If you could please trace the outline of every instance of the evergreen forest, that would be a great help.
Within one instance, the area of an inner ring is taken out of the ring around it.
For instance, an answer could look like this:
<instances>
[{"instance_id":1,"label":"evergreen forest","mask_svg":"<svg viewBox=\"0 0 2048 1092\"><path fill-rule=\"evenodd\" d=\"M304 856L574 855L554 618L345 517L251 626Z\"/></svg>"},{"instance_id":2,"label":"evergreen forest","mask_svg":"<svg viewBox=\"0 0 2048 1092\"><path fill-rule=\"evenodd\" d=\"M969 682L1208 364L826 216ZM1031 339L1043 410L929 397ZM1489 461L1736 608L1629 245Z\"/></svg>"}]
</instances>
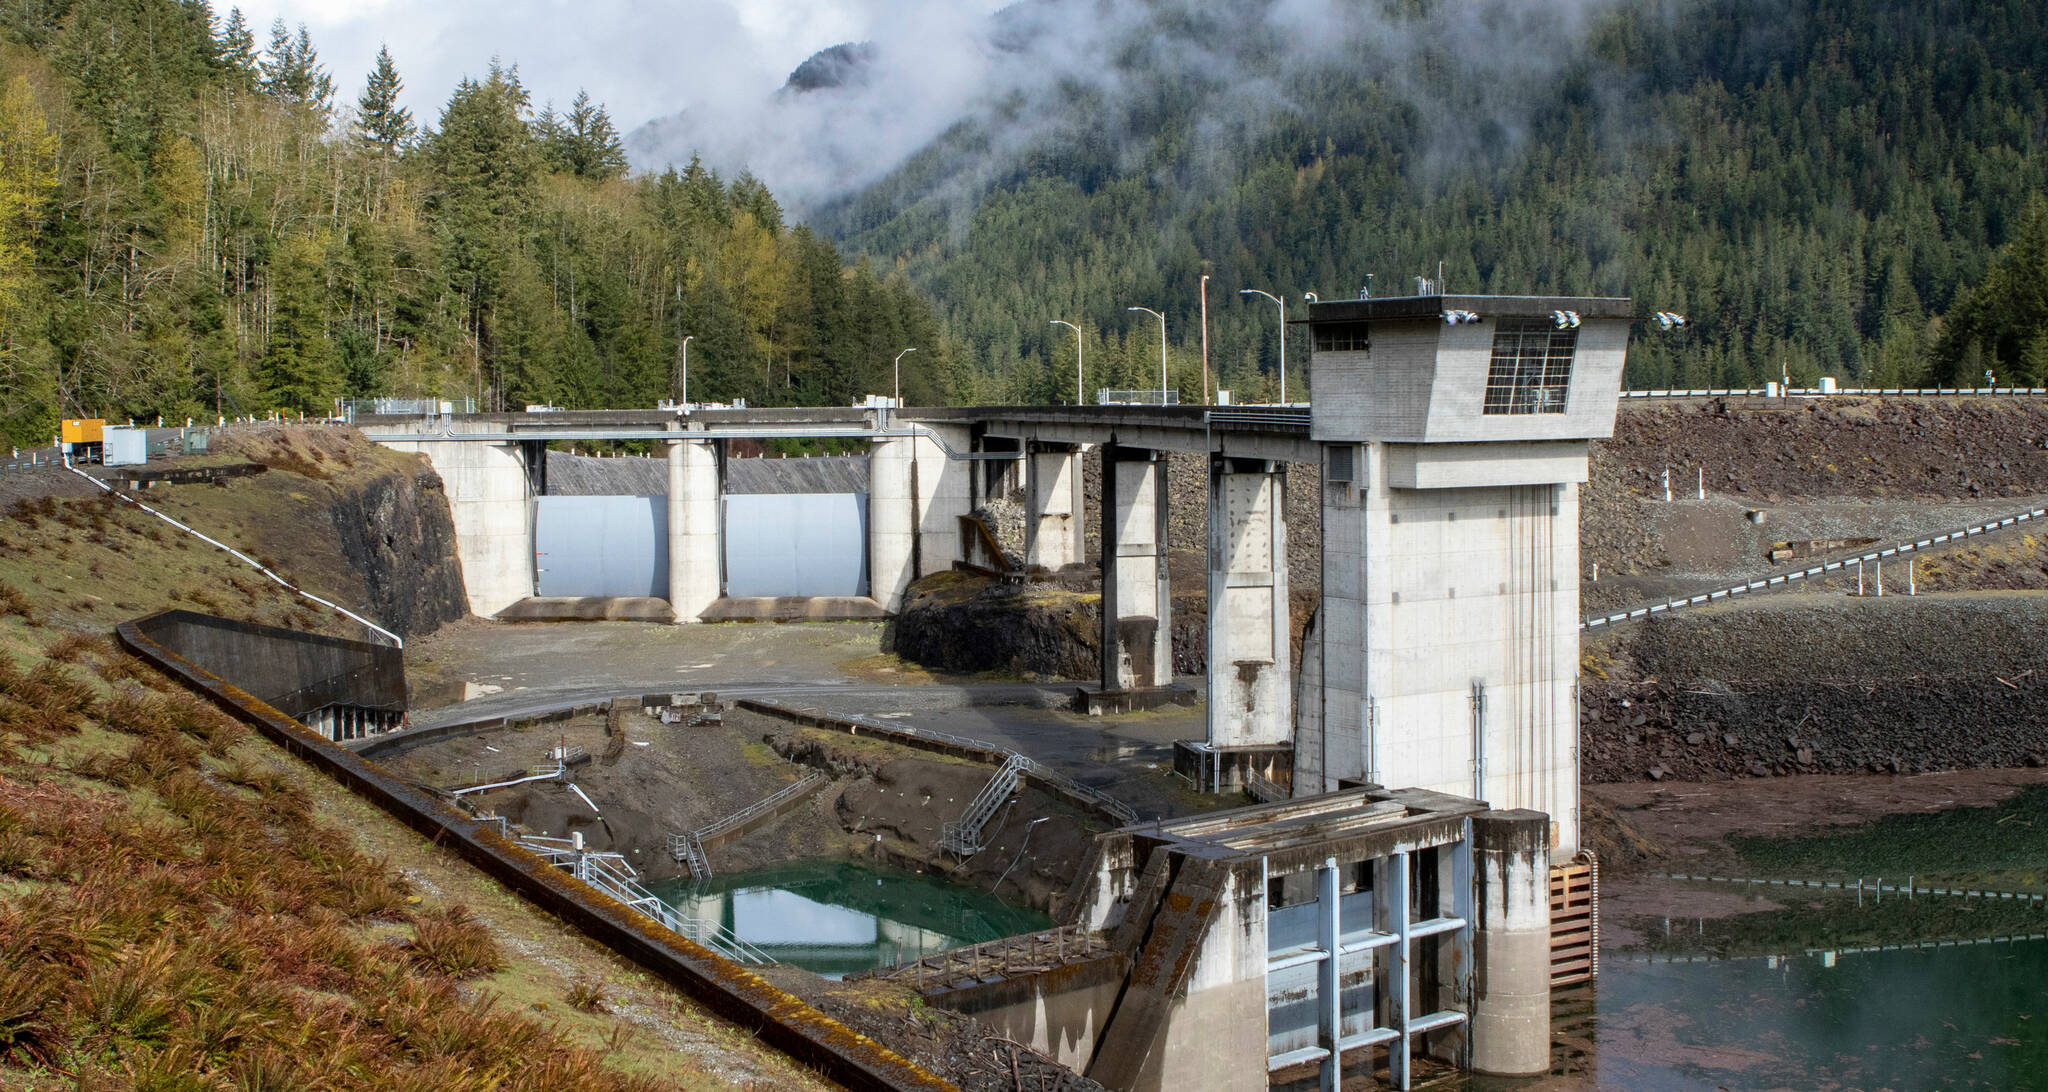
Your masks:
<instances>
[{"instance_id":1,"label":"evergreen forest","mask_svg":"<svg viewBox=\"0 0 2048 1092\"><path fill-rule=\"evenodd\" d=\"M1895 0L1628 0L1580 7L1584 22L1545 32L1546 7L1474 0L1371 0L1309 42L1276 29L1277 0L1147 0L1103 51L1101 79L1061 79L986 102L879 182L793 216L746 166L694 160L633 172L606 108L578 92L559 107L495 59L450 90L435 118L399 106L401 67L387 52L368 73L332 73L303 28L256 28L199 0L27 0L0 8L0 428L14 444L46 443L61 415L148 419L332 412L337 399L384 396L472 399L478 408L645 406L683 393L697 400L839 406L891 387L891 362L904 348L903 395L911 403L1073 400L1079 348L1086 390L1157 386L1162 338L1146 307L1165 313L1169 380L1187 400L1226 387L1242 402L1279 397L1277 309L1239 289L1271 291L1299 321L1305 297L1407 294L1427 275L1453 292L1617 295L1692 318L1682 331L1638 330L1627 379L1633 387L1750 385L1780 377L1888 385L2048 382L2048 10L2034 0L1932 5ZM1288 398L1307 395L1307 343L1291 335ZM781 93L832 97L839 88L813 80ZM1209 376L1198 289L1207 276ZM1007 30L1000 49L1041 48Z\"/></svg>"},{"instance_id":2,"label":"evergreen forest","mask_svg":"<svg viewBox=\"0 0 2048 1092\"><path fill-rule=\"evenodd\" d=\"M905 376L906 399L944 401L950 358L933 309L902 278L844 262L832 244L787 218L765 186L744 172L725 177L698 164L629 177L618 133L604 108L578 93L565 109L536 104L515 67L494 62L450 91L439 118L414 118L397 102L403 76L388 51L360 78L329 72L305 30L273 25L261 41L237 9L221 19L204 0L29 0L0 9L0 429L14 445L47 444L61 415L176 421L277 413L327 416L340 398L386 395L473 399L478 409L649 405L680 395L686 338L691 399L780 404L841 404L886 387L892 354L916 344L920 368Z\"/></svg>"},{"instance_id":3,"label":"evergreen forest","mask_svg":"<svg viewBox=\"0 0 2048 1092\"><path fill-rule=\"evenodd\" d=\"M1093 388L1158 387L1159 332L1133 304L1167 312L1173 382L1187 398L1201 392L1199 279L1207 273L1211 379L1245 399L1277 396L1277 308L1241 288L1272 291L1304 318L1303 299L1413 294L1418 276L1442 277L1449 292L1633 296L1639 312L1680 311L1693 321L1674 336L1643 323L1629 353L1631 387L1713 387L1835 376L1845 384L2002 383L2048 384L2048 7L2035 0L1929 4L1900 0L1628 0L1612 5L1544 5L1418 0L1323 6L1330 20L1309 35L1276 31L1269 0L1153 1L1104 48L1115 78L1064 82L956 128L881 183L819 211L810 221L855 252L898 261L938 303L992 396L1025 400L1071 399L1076 337L1053 318L1080 324ZM1307 338L1294 331L1289 398L1298 400ZM1555 28L1572 12L1586 12L1586 25Z\"/></svg>"}]
</instances>

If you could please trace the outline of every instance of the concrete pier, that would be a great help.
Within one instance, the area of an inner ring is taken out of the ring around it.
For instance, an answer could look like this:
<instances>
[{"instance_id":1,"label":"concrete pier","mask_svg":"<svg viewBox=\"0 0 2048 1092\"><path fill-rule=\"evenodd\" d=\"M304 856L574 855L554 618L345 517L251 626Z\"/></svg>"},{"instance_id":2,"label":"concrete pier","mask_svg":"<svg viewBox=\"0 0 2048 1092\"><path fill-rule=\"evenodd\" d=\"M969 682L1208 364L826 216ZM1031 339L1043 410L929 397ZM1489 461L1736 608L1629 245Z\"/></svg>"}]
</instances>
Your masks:
<instances>
[{"instance_id":1,"label":"concrete pier","mask_svg":"<svg viewBox=\"0 0 2048 1092\"><path fill-rule=\"evenodd\" d=\"M1028 448L1025 469L1026 512L1025 521L1027 567L1055 570L1084 562L1085 508L1081 459L1077 445L1031 443Z\"/></svg>"},{"instance_id":2,"label":"concrete pier","mask_svg":"<svg viewBox=\"0 0 2048 1092\"><path fill-rule=\"evenodd\" d=\"M947 450L928 435L876 439L870 447L869 541L870 594L889 613L900 612L908 585L922 577L950 569L955 561L962 560L960 518L972 512L974 495L973 462L949 458ZM972 442L971 430L960 426L933 426L929 431L957 452L968 451Z\"/></svg>"},{"instance_id":3,"label":"concrete pier","mask_svg":"<svg viewBox=\"0 0 2048 1092\"><path fill-rule=\"evenodd\" d=\"M667 517L669 599L677 624L695 622L720 599L723 590L722 519L720 460L716 442L704 439L679 439L667 443L668 495Z\"/></svg>"},{"instance_id":4,"label":"concrete pier","mask_svg":"<svg viewBox=\"0 0 2048 1092\"><path fill-rule=\"evenodd\" d=\"M535 559L532 514L533 489L521 444L517 441L439 442L379 440L393 449L424 454L442 479L456 535L457 553L472 614L488 617L535 594ZM435 426L449 433L496 432L498 425L442 418Z\"/></svg>"},{"instance_id":5,"label":"concrete pier","mask_svg":"<svg viewBox=\"0 0 2048 1092\"><path fill-rule=\"evenodd\" d=\"M1283 464L1218 456L1210 460L1208 661L1212 667L1208 709L1208 740L1212 748L1286 745L1292 738L1293 722L1291 638L1288 591L1287 532L1284 510L1286 478Z\"/></svg>"},{"instance_id":6,"label":"concrete pier","mask_svg":"<svg viewBox=\"0 0 2048 1092\"><path fill-rule=\"evenodd\" d=\"M1550 1065L1550 1002L1551 956L1547 815L1512 809L1473 817L1472 842L1476 884L1475 955L1484 972L1473 984L1471 1068L1481 1073L1515 1076L1547 1073Z\"/></svg>"},{"instance_id":7,"label":"concrete pier","mask_svg":"<svg viewBox=\"0 0 2048 1092\"><path fill-rule=\"evenodd\" d=\"M1137 687L1163 687L1172 683L1166 480L1164 453L1109 443L1102 446L1102 496L1100 505L1102 556L1102 690L1125 691Z\"/></svg>"}]
</instances>

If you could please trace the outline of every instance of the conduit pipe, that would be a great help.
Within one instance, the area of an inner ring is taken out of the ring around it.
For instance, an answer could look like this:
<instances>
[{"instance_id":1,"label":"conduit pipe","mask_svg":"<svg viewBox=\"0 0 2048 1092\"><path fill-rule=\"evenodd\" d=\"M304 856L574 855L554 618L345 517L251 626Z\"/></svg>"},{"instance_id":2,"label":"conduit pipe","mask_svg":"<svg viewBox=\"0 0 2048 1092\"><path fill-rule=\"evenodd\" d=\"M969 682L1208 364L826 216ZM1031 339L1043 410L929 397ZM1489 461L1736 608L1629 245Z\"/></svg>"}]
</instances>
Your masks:
<instances>
[{"instance_id":1,"label":"conduit pipe","mask_svg":"<svg viewBox=\"0 0 2048 1092\"><path fill-rule=\"evenodd\" d=\"M117 492L105 483L66 462L65 468L111 495L237 558L291 592L317 604L327 607L388 639L395 648L404 649L403 639L395 633L344 607L299 588L245 553L214 539L167 515L133 498Z\"/></svg>"}]
</instances>

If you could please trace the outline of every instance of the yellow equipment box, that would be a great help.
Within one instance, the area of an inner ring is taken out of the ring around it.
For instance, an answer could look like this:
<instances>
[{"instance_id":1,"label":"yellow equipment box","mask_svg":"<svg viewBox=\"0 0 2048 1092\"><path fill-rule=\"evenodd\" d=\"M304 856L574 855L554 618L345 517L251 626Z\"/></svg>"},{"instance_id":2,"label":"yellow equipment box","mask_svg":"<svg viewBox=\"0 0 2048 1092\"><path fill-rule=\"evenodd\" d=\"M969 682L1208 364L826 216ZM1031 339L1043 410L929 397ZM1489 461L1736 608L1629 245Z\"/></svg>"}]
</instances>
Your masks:
<instances>
[{"instance_id":1,"label":"yellow equipment box","mask_svg":"<svg viewBox=\"0 0 2048 1092\"><path fill-rule=\"evenodd\" d=\"M61 441L66 444L81 443L103 443L103 431L105 423L103 419L67 419L62 422L61 431Z\"/></svg>"}]
</instances>

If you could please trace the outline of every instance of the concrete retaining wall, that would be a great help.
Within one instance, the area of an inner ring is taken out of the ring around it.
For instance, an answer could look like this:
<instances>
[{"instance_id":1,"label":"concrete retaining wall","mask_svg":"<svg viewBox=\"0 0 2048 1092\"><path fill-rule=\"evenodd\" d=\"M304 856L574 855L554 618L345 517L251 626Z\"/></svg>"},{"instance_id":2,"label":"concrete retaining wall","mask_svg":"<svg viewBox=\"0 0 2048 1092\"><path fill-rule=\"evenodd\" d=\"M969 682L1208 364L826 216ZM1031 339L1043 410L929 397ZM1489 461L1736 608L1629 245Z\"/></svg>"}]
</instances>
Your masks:
<instances>
[{"instance_id":1,"label":"concrete retaining wall","mask_svg":"<svg viewBox=\"0 0 2048 1092\"><path fill-rule=\"evenodd\" d=\"M219 618L176 609L130 623L167 650L211 674L234 677L243 691L293 717L336 703L394 712L405 710L407 697L402 651L392 647Z\"/></svg>"},{"instance_id":2,"label":"concrete retaining wall","mask_svg":"<svg viewBox=\"0 0 2048 1092\"><path fill-rule=\"evenodd\" d=\"M427 793L394 779L373 763L318 736L273 706L172 650L160 637L178 644L185 621L168 612L118 626L119 639L131 652L190 687L285 749L438 844L452 850L518 894L683 991L718 1016L731 1021L829 1079L855 1090L918 1089L949 1092L954 1086L840 1024L767 981L656 925L567 873L553 867Z\"/></svg>"}]
</instances>

